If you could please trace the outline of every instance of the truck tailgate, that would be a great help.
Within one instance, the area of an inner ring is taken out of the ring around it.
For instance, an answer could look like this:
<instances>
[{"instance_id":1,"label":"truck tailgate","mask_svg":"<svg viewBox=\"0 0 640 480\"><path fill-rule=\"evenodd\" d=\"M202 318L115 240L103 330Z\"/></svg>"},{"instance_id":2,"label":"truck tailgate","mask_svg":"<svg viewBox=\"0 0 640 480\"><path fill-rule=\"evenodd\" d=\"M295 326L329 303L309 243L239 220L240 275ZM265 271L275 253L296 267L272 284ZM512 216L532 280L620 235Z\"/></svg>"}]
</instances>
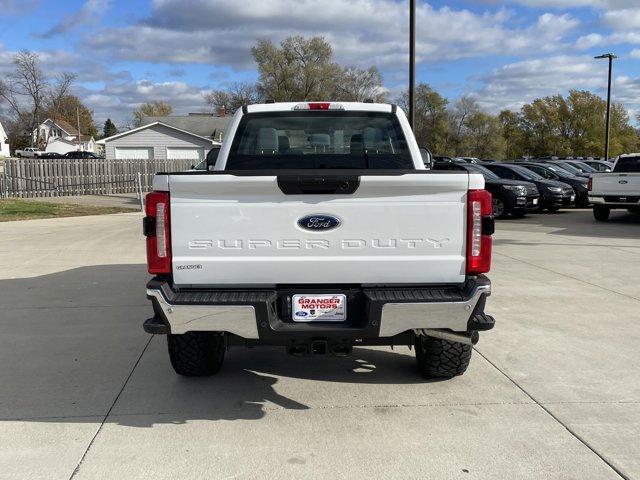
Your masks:
<instances>
[{"instance_id":1,"label":"truck tailgate","mask_svg":"<svg viewBox=\"0 0 640 480\"><path fill-rule=\"evenodd\" d=\"M640 195L640 173L599 173L592 174L593 180L592 193L602 195L625 196L636 196Z\"/></svg>"},{"instance_id":2,"label":"truck tailgate","mask_svg":"<svg viewBox=\"0 0 640 480\"><path fill-rule=\"evenodd\" d=\"M358 189L353 194L286 194L279 188L277 175L265 176L178 174L169 176L173 270L174 281L177 286L212 285L332 284L459 283L465 280L466 199L469 182L468 173L433 173L396 175L361 175ZM309 231L298 225L301 219L313 215L334 217L340 224L333 229Z\"/></svg>"}]
</instances>

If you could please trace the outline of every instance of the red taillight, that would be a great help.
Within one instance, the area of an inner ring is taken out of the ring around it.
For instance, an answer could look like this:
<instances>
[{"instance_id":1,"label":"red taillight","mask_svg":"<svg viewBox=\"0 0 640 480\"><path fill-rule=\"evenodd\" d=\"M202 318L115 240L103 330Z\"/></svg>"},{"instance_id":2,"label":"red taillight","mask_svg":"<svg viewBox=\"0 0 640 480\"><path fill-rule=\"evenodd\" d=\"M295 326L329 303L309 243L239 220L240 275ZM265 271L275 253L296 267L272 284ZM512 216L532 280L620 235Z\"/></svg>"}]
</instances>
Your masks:
<instances>
[{"instance_id":1,"label":"red taillight","mask_svg":"<svg viewBox=\"0 0 640 480\"><path fill-rule=\"evenodd\" d=\"M489 272L491 265L493 224L492 211L492 196L487 190L472 190L468 192L467 229L467 255L466 270L467 274L479 274Z\"/></svg>"},{"instance_id":2,"label":"red taillight","mask_svg":"<svg viewBox=\"0 0 640 480\"><path fill-rule=\"evenodd\" d=\"M329 110L329 108L331 104L330 102L311 102L309 103L308 103L310 111L311 110Z\"/></svg>"},{"instance_id":3,"label":"red taillight","mask_svg":"<svg viewBox=\"0 0 640 480\"><path fill-rule=\"evenodd\" d=\"M146 216L144 220L144 231L146 238L146 244L148 272L154 274L162 274L171 273L171 249L170 226L169 197L169 192L158 192L154 191L146 195Z\"/></svg>"},{"instance_id":4,"label":"red taillight","mask_svg":"<svg viewBox=\"0 0 640 480\"><path fill-rule=\"evenodd\" d=\"M593 179L591 176L588 179L588 186L587 184L588 191L592 191Z\"/></svg>"},{"instance_id":5,"label":"red taillight","mask_svg":"<svg viewBox=\"0 0 640 480\"><path fill-rule=\"evenodd\" d=\"M344 106L340 103L332 102L305 102L294 105L293 110L326 110L324 111L333 110L344 110Z\"/></svg>"}]
</instances>

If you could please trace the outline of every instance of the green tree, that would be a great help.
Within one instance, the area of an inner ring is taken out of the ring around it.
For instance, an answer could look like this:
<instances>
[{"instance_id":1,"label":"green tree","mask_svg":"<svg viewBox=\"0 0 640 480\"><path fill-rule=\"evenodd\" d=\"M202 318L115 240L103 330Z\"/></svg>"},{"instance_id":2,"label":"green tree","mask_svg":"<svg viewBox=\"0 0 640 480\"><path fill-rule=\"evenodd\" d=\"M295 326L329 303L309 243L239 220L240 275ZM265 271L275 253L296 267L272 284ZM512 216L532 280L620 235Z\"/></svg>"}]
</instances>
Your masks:
<instances>
[{"instance_id":1,"label":"green tree","mask_svg":"<svg viewBox=\"0 0 640 480\"><path fill-rule=\"evenodd\" d=\"M105 122L103 128L103 138L107 138L117 134L118 130L114 123L112 122L110 118L108 118Z\"/></svg>"},{"instance_id":2,"label":"green tree","mask_svg":"<svg viewBox=\"0 0 640 480\"><path fill-rule=\"evenodd\" d=\"M162 100L161 100L144 103L134 111L132 123L134 127L140 127L144 116L166 116L171 114L173 110L170 104Z\"/></svg>"},{"instance_id":3,"label":"green tree","mask_svg":"<svg viewBox=\"0 0 640 480\"><path fill-rule=\"evenodd\" d=\"M343 72L340 66L332 61L333 50L330 44L322 37L314 37L308 40L301 36L294 36L284 39L278 47L268 40L259 40L256 46L252 47L251 51L259 72L258 92L262 98L280 101L322 100L336 98L338 82Z\"/></svg>"},{"instance_id":4,"label":"green tree","mask_svg":"<svg viewBox=\"0 0 640 480\"><path fill-rule=\"evenodd\" d=\"M522 157L526 154L523 148L523 136L520 127L520 118L518 113L508 110L502 110L498 116L502 132L502 136L504 140L504 152L498 157L509 160Z\"/></svg>"},{"instance_id":5,"label":"green tree","mask_svg":"<svg viewBox=\"0 0 640 480\"><path fill-rule=\"evenodd\" d=\"M464 153L468 156L473 156L484 159L500 157L505 148L505 143L499 118L495 116L479 110L470 114L467 119L465 124L464 141L465 149Z\"/></svg>"},{"instance_id":6,"label":"green tree","mask_svg":"<svg viewBox=\"0 0 640 480\"><path fill-rule=\"evenodd\" d=\"M415 118L414 133L419 145L428 147L433 152L440 155L445 154L450 150L447 141L448 135L447 112L448 100L435 91L428 84L420 83L416 86L415 97ZM396 103L407 112L408 110L408 93L405 92L396 99Z\"/></svg>"}]
</instances>

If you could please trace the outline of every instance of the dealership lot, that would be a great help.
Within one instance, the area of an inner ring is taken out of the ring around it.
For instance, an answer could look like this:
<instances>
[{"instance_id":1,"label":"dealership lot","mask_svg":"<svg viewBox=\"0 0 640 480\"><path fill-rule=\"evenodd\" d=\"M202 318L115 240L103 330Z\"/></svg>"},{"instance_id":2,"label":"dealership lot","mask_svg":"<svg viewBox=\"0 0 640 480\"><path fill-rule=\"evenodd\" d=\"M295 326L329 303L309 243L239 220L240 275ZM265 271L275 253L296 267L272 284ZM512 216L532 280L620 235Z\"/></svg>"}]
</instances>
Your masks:
<instances>
[{"instance_id":1,"label":"dealership lot","mask_svg":"<svg viewBox=\"0 0 640 480\"><path fill-rule=\"evenodd\" d=\"M640 218L617 211L609 223L596 223L588 209L498 222L494 248L493 291L487 310L498 320L495 330L482 335L467 374L445 382L425 382L416 374L413 355L406 347L356 349L352 358L297 359L275 349L232 350L219 377L188 379L176 376L169 365L164 338L145 335L140 324L151 312L144 294L146 275L140 213L4 223L0 227L0 328L0 478L66 479L177 478L330 478L570 478L591 479L640 478L640 361L637 354L640 333Z\"/></svg>"}]
</instances>

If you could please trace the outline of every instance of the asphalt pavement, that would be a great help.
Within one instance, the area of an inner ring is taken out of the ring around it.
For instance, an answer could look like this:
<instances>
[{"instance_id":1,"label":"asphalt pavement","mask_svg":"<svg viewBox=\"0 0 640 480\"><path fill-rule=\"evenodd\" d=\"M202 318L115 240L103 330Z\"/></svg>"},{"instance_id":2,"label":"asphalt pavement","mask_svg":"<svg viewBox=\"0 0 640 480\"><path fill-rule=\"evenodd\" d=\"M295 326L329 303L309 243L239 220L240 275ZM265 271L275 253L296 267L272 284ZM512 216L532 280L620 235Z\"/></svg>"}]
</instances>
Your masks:
<instances>
[{"instance_id":1,"label":"asphalt pavement","mask_svg":"<svg viewBox=\"0 0 640 480\"><path fill-rule=\"evenodd\" d=\"M466 375L448 381L428 382L419 377L409 348L356 348L351 358L290 358L281 349L231 349L222 372L217 377L189 379L176 376L170 367L164 337L144 334L140 324L152 314L143 289L147 280L140 213L11 222L0 226L0 479L101 479L252 478L589 479L640 478L640 218L616 211L609 223L596 223L586 209L498 222L494 251L493 292L486 309L497 319L496 329L482 335Z\"/></svg>"}]
</instances>

